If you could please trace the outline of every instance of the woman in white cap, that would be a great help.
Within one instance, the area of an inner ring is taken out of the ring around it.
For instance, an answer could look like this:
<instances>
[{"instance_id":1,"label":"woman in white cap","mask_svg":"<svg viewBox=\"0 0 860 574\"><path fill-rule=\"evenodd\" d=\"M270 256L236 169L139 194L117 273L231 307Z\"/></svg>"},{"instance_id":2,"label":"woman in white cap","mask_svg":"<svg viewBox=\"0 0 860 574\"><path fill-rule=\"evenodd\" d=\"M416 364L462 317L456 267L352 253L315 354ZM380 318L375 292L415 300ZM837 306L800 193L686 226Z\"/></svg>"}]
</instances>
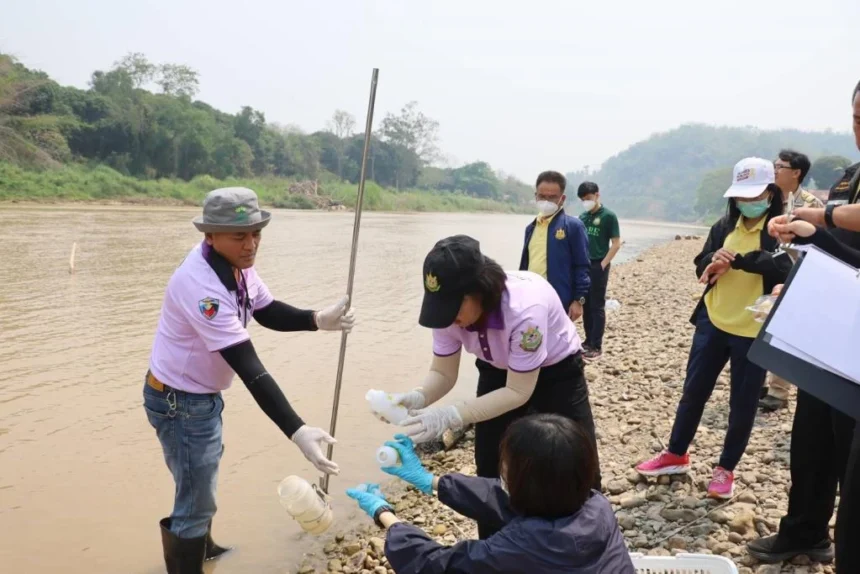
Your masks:
<instances>
[{"instance_id":1,"label":"woman in white cap","mask_svg":"<svg viewBox=\"0 0 860 574\"><path fill-rule=\"evenodd\" d=\"M173 513L160 521L165 562L169 574L201 574L204 562L226 552L211 540L211 523L216 510L215 496L218 470L222 451L222 392L230 387L234 374L238 375L266 415L296 444L306 458L321 472L337 475L338 467L324 456L321 445L335 441L325 430L306 425L290 405L273 377L266 371L251 342L247 327L252 317L264 327L279 331L350 331L355 321L351 312L345 313L347 297L321 311L301 310L274 299L253 267L263 228L270 222L271 213L259 209L256 193L247 188L224 188L211 191L204 200L202 216L192 222L205 236L204 241L193 249L171 277L166 290L143 391L145 412L162 446L165 460L176 484Z\"/></svg>"},{"instance_id":2,"label":"woman in white cap","mask_svg":"<svg viewBox=\"0 0 860 574\"><path fill-rule=\"evenodd\" d=\"M773 162L753 157L738 162L734 168L733 183L723 196L728 198L727 214L712 226L701 253L694 259L697 276L706 287L691 319L696 328L691 346L683 392L676 414L668 449L635 467L640 474L650 476L687 473L691 468L687 450L696 433L705 406L726 363L731 361L729 421L722 454L708 488L708 497L722 499L733 496L734 470L745 450L753 427L760 393L766 372L747 358L747 353L761 326L747 308L761 295L771 293L775 285L784 282L793 264L787 254L773 254L779 245L768 233L766 223L783 212L781 192L775 183Z\"/></svg>"}]
</instances>

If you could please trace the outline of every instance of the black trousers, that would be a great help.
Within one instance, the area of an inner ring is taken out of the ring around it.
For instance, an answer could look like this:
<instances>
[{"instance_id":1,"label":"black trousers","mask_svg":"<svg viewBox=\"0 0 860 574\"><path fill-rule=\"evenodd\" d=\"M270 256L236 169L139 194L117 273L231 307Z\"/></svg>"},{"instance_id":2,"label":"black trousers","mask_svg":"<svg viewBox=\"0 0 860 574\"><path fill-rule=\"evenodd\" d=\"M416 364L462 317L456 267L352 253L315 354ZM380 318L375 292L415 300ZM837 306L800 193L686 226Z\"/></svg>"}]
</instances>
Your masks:
<instances>
[{"instance_id":1,"label":"black trousers","mask_svg":"<svg viewBox=\"0 0 860 574\"><path fill-rule=\"evenodd\" d=\"M860 573L860 423L857 423L845 476L840 488L840 502L837 517L835 536L837 574Z\"/></svg>"},{"instance_id":2,"label":"black trousers","mask_svg":"<svg viewBox=\"0 0 860 574\"><path fill-rule=\"evenodd\" d=\"M601 350L606 323L605 304L608 280L611 264L604 269L600 266L602 260L592 260L590 270L590 286L583 312L583 324L586 335L584 345L596 350Z\"/></svg>"},{"instance_id":3,"label":"black trousers","mask_svg":"<svg viewBox=\"0 0 860 574\"><path fill-rule=\"evenodd\" d=\"M565 416L579 423L591 438L596 450L595 429L581 355L575 354L554 365L541 369L536 387L528 402L519 408L475 425L475 460L478 476L489 478L499 478L500 443L505 431L514 420L531 413L552 413ZM497 368L479 359L475 362L479 372L477 396L481 396L506 386L507 370ZM501 525L478 522L479 539L486 539L500 529ZM598 472L594 488L600 490L600 476Z\"/></svg>"},{"instance_id":4,"label":"black trousers","mask_svg":"<svg viewBox=\"0 0 860 574\"><path fill-rule=\"evenodd\" d=\"M844 479L856 421L802 390L798 389L797 402L791 436L790 464L791 486L787 515L782 518L778 535L796 546L813 545L829 537L828 525L834 510L837 485L841 484L842 504L845 504L846 484ZM860 533L855 532L854 545L860 543ZM853 519L845 516L845 523ZM844 572L860 572L859 569Z\"/></svg>"}]
</instances>

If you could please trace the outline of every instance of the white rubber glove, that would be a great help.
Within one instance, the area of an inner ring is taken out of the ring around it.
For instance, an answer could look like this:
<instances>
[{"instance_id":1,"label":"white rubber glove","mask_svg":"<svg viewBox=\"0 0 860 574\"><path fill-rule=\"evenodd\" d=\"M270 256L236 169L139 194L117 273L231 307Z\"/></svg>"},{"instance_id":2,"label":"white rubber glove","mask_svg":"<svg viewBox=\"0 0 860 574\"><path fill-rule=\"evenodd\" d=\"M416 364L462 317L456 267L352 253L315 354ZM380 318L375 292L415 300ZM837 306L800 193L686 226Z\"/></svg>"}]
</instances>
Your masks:
<instances>
[{"instance_id":1,"label":"white rubber glove","mask_svg":"<svg viewBox=\"0 0 860 574\"><path fill-rule=\"evenodd\" d=\"M403 420L401 424L404 428L404 433L416 443L421 443L440 438L447 429L459 430L463 425L463 421L456 407L452 406L434 407L416 411L414 415Z\"/></svg>"},{"instance_id":2,"label":"white rubber glove","mask_svg":"<svg viewBox=\"0 0 860 574\"><path fill-rule=\"evenodd\" d=\"M417 410L424 408L426 401L426 399L422 391L414 390L406 393L396 393L391 395L394 403L404 406L410 413Z\"/></svg>"},{"instance_id":3,"label":"white rubber glove","mask_svg":"<svg viewBox=\"0 0 860 574\"><path fill-rule=\"evenodd\" d=\"M344 313L350 298L345 294L338 302L315 313L314 318L318 329L328 331L334 331L341 330L347 333L351 332L355 322L354 311L351 307L344 315Z\"/></svg>"},{"instance_id":4,"label":"white rubber glove","mask_svg":"<svg viewBox=\"0 0 860 574\"><path fill-rule=\"evenodd\" d=\"M325 431L317 427L311 427L307 425L302 425L293 435L291 440L295 443L302 452L306 459L312 463L318 470L326 474L339 474L339 468L337 464L327 459L322 449L322 444L335 444L337 441Z\"/></svg>"}]
</instances>

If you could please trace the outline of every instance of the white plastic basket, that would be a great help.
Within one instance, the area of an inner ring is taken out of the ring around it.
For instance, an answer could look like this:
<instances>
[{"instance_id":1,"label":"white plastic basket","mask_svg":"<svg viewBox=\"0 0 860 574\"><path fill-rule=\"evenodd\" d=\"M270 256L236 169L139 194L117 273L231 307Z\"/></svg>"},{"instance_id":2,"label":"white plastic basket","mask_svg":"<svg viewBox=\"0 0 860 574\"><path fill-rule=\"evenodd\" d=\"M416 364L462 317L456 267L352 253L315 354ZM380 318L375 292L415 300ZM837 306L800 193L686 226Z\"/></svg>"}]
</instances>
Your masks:
<instances>
[{"instance_id":1,"label":"white plastic basket","mask_svg":"<svg viewBox=\"0 0 860 574\"><path fill-rule=\"evenodd\" d=\"M657 556L645 556L640 553L631 553L630 555L637 574L738 574L738 569L731 561L723 557L704 554L688 554L682 553L673 557Z\"/></svg>"}]
</instances>

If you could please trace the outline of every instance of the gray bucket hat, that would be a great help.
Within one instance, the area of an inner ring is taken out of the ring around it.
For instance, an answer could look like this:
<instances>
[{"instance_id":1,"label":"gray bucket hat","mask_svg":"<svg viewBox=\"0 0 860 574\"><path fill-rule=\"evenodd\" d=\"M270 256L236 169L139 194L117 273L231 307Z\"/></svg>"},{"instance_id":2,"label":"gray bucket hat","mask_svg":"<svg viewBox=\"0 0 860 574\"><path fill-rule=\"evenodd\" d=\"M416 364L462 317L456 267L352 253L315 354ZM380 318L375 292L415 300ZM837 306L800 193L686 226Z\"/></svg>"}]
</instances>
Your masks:
<instances>
[{"instance_id":1,"label":"gray bucket hat","mask_svg":"<svg viewBox=\"0 0 860 574\"><path fill-rule=\"evenodd\" d=\"M216 189L208 193L203 202L203 214L193 219L193 223L198 230L204 233L257 231L270 223L271 212L259 209L257 194L252 190L242 187L229 187Z\"/></svg>"}]
</instances>

